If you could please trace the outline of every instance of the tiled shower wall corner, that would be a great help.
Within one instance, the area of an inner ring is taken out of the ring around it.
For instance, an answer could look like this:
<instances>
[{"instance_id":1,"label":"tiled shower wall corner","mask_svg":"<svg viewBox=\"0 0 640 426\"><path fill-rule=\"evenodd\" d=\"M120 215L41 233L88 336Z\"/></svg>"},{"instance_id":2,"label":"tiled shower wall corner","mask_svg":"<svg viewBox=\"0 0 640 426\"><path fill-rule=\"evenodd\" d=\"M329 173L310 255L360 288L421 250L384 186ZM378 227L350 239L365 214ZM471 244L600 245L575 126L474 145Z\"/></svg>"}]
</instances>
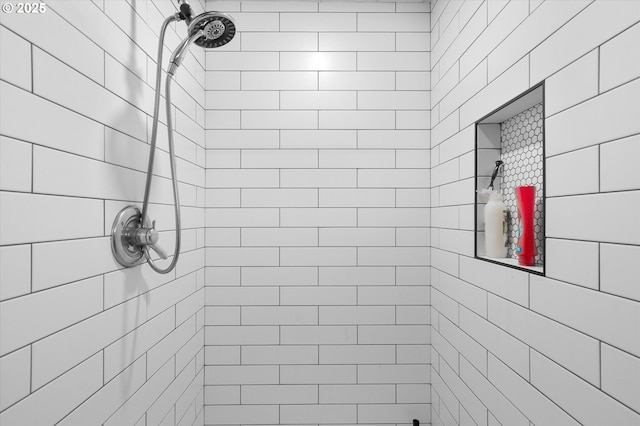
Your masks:
<instances>
[{"instance_id":1,"label":"tiled shower wall corner","mask_svg":"<svg viewBox=\"0 0 640 426\"><path fill-rule=\"evenodd\" d=\"M206 8L231 12L242 32L227 46L207 53L206 136L207 145L206 178L205 424L410 424L414 417L428 424L430 411L429 322L429 145L429 3L339 2L261 2L209 1Z\"/></svg>"},{"instance_id":2,"label":"tiled shower wall corner","mask_svg":"<svg viewBox=\"0 0 640 426\"><path fill-rule=\"evenodd\" d=\"M204 335L204 186L205 182L204 79L204 53L195 49L178 74L173 95L183 223L183 251L176 270L167 275L158 275L145 266L125 270L112 259L109 236L116 213L127 204L142 204L153 102L158 33L163 19L177 10L169 1L45 1L43 14L2 13L0 19L0 79L0 246L0 425L189 425L203 423ZM170 253L173 249L174 234L165 126L161 125L160 147L150 213L157 221L161 244ZM166 46L175 46L185 34L184 23L169 27ZM199 12L204 5L191 2Z\"/></svg>"},{"instance_id":3,"label":"tiled shower wall corner","mask_svg":"<svg viewBox=\"0 0 640 426\"><path fill-rule=\"evenodd\" d=\"M640 229L637 225L637 213L640 209L640 177L637 166L640 155L640 23L640 2L462 1L432 1L431 21L432 87L431 213L432 395L432 424L523 425L640 424L640 268ZM546 278L473 259L474 121L545 79L546 145Z\"/></svg>"}]
</instances>

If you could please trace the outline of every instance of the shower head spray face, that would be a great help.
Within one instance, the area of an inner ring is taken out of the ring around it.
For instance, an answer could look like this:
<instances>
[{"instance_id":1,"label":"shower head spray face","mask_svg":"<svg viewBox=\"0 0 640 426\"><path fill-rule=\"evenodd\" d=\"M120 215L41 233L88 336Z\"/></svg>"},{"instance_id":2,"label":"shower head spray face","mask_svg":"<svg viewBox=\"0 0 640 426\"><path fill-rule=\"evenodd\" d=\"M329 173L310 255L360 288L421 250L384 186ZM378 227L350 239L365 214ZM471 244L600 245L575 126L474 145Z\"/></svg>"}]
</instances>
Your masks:
<instances>
[{"instance_id":1,"label":"shower head spray face","mask_svg":"<svg viewBox=\"0 0 640 426\"><path fill-rule=\"evenodd\" d=\"M224 45L231 41L237 31L232 17L222 12L205 12L194 18L189 26L188 31L190 36L195 34L199 31L203 31L203 35L195 40L194 43L199 46L205 48L216 48Z\"/></svg>"}]
</instances>

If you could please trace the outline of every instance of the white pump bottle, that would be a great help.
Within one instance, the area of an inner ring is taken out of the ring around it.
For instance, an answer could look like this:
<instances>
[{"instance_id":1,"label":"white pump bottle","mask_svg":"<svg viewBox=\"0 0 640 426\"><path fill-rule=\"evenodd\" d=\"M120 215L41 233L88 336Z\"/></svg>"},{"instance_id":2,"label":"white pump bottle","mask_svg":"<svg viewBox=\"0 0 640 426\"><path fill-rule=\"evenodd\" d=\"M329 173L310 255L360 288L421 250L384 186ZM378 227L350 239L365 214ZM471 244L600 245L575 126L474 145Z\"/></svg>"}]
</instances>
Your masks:
<instances>
[{"instance_id":1,"label":"white pump bottle","mask_svg":"<svg viewBox=\"0 0 640 426\"><path fill-rule=\"evenodd\" d=\"M501 161L496 161L496 165L493 172L488 190L482 192L489 193L489 199L484 208L485 226L485 252L486 256L494 258L506 258L507 254L508 210L502 199L500 192L493 190L493 184L500 168L504 163Z\"/></svg>"},{"instance_id":2,"label":"white pump bottle","mask_svg":"<svg viewBox=\"0 0 640 426\"><path fill-rule=\"evenodd\" d=\"M502 199L501 194L493 190L489 196L489 202L484 206L485 226L485 252L486 256L494 258L507 258L507 208Z\"/></svg>"}]
</instances>

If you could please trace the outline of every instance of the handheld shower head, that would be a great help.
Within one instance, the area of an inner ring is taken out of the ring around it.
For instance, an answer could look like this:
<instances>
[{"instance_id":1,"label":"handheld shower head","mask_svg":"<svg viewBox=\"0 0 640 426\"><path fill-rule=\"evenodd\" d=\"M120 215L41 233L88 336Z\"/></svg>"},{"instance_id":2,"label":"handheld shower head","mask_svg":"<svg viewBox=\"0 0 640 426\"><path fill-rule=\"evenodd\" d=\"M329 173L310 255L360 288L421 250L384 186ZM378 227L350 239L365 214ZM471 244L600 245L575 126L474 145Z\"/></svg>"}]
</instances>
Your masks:
<instances>
[{"instance_id":1,"label":"handheld shower head","mask_svg":"<svg viewBox=\"0 0 640 426\"><path fill-rule=\"evenodd\" d=\"M219 12L205 12L193 18L187 29L190 37L202 30L203 35L195 39L194 43L199 46L205 48L216 48L224 45L231 41L235 35L236 29L234 21L232 17L225 13Z\"/></svg>"}]
</instances>

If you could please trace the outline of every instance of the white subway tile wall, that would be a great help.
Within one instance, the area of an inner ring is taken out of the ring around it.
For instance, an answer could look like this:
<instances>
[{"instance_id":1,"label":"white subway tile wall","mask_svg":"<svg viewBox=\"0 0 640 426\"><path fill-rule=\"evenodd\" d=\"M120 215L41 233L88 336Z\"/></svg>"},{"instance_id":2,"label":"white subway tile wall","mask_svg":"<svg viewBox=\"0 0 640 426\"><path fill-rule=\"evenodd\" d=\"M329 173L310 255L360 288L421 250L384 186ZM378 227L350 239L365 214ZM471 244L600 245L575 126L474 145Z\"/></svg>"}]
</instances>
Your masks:
<instances>
[{"instance_id":1,"label":"white subway tile wall","mask_svg":"<svg viewBox=\"0 0 640 426\"><path fill-rule=\"evenodd\" d=\"M207 52L193 47L176 77L173 109L184 229L181 259L174 273L159 275L146 266L123 270L110 256L109 235L115 213L128 204L141 202L150 136L157 36L163 19L176 12L176 2L159 0L77 2L48 0L43 14L1 13L0 32L0 424L125 425L409 425L413 418L430 425L640 424L640 268L640 234L635 213L640 209L640 120L639 2L623 0L605 1L288 1L191 0L196 14L208 9L229 12L236 20L239 33L228 45ZM547 277L473 260L474 121L542 80L546 80ZM162 245L170 251L174 240L164 107L161 111L151 215L158 220ZM164 59L185 35L184 23L169 26Z\"/></svg>"},{"instance_id":2,"label":"white subway tile wall","mask_svg":"<svg viewBox=\"0 0 640 426\"><path fill-rule=\"evenodd\" d=\"M208 10L226 10L237 19L240 40L233 50L211 50L206 53L206 224L205 351L205 425L249 424L410 424L413 418L430 424L429 344L431 320L429 282L430 90L429 3L421 2L206 1Z\"/></svg>"},{"instance_id":3,"label":"white subway tile wall","mask_svg":"<svg viewBox=\"0 0 640 426\"><path fill-rule=\"evenodd\" d=\"M205 128L204 52L195 48L178 71L172 112L176 121L176 142L185 240L178 269L167 275L155 274L147 265L125 270L112 257L109 238L115 214L127 204L141 205L149 146L158 33L163 19L177 11L174 1L135 1L83 2L52 1L40 4L41 13L2 13L0 21L1 66L0 75L0 319L0 425L80 425L153 425L204 424L204 318ZM165 117L162 112L151 211L161 233L161 245L171 253L175 234L171 206ZM164 58L185 35L184 23L169 27ZM204 2L191 1L197 13L204 11Z\"/></svg>"},{"instance_id":4,"label":"white subway tile wall","mask_svg":"<svg viewBox=\"0 0 640 426\"><path fill-rule=\"evenodd\" d=\"M621 1L524 2L435 0L431 5L432 118L431 153L431 270L431 420L433 425L470 424L485 425L640 424L638 365L640 361L639 232L633 216L640 207L640 185L638 179L640 105L638 94L640 78L638 47L640 3ZM547 277L541 277L475 260L465 248L473 242L453 243L450 230L470 231L469 218L473 216L473 190L467 183L473 175L473 164L465 160L474 148L473 122L544 79L546 83L546 168Z\"/></svg>"}]
</instances>

